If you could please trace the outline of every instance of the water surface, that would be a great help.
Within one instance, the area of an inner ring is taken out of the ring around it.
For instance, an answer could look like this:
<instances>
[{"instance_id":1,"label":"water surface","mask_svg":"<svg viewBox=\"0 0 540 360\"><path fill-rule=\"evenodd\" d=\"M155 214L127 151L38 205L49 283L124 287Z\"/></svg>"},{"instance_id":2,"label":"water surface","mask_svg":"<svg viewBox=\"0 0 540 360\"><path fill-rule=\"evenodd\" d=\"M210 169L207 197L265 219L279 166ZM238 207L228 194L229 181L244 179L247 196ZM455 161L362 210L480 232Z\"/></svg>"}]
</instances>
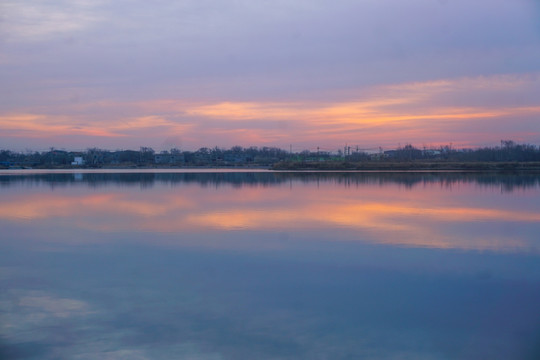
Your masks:
<instances>
[{"instance_id":1,"label":"water surface","mask_svg":"<svg viewBox=\"0 0 540 360\"><path fill-rule=\"evenodd\" d=\"M0 358L17 359L361 359L537 359L540 355L540 179L535 175L325 173L211 172L59 173L12 173L0 175Z\"/></svg>"}]
</instances>

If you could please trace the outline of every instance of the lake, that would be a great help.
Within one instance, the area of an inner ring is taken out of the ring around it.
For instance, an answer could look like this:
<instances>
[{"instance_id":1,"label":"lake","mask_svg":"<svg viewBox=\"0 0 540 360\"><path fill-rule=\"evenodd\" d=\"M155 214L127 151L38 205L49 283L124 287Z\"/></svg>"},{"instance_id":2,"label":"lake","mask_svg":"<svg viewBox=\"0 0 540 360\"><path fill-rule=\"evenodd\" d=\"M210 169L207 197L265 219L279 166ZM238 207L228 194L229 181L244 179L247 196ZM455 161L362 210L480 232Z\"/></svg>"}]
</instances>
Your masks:
<instances>
[{"instance_id":1,"label":"lake","mask_svg":"<svg viewBox=\"0 0 540 360\"><path fill-rule=\"evenodd\" d=\"M540 359L540 175L442 173L298 173L257 171L163 171L0 172L0 359Z\"/></svg>"}]
</instances>

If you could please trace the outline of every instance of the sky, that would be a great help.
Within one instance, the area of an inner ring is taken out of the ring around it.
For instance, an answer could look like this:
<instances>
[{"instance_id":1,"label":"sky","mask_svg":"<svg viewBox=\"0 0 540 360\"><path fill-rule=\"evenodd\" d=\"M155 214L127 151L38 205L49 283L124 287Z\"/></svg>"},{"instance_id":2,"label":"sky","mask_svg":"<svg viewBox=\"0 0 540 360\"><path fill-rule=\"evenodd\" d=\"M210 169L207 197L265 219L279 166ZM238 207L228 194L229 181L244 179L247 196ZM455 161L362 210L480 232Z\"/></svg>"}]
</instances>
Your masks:
<instances>
[{"instance_id":1,"label":"sky","mask_svg":"<svg viewBox=\"0 0 540 360\"><path fill-rule=\"evenodd\" d=\"M80 150L95 146L106 149L138 149L141 145L164 151L174 147L191 151L201 147L270 146L296 150L336 150L348 145L362 149L393 148L407 144L430 147L451 144L455 147L495 146L503 139L540 145L540 0L352 0L328 1L314 0L274 1L250 0L119 1L83 0L1 0L0 5L0 148L15 150L45 150L51 147Z\"/></svg>"}]
</instances>

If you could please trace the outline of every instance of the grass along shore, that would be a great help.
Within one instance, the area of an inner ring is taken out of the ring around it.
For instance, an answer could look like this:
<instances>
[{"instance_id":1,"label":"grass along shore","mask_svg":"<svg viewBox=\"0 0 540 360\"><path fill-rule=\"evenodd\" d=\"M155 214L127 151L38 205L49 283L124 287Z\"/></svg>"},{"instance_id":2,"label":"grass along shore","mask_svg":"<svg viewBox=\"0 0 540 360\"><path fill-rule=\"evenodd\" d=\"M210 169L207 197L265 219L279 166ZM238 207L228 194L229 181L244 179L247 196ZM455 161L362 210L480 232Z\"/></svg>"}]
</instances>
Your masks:
<instances>
[{"instance_id":1,"label":"grass along shore","mask_svg":"<svg viewBox=\"0 0 540 360\"><path fill-rule=\"evenodd\" d=\"M379 162L373 161L362 161L358 162L348 161L329 161L313 162L291 161L282 161L272 165L269 169L276 170L322 170L320 171L345 170L386 171L427 171L431 170L436 171L495 171L499 172L518 171L529 171L540 172L540 162L458 162L436 161L414 161L392 162L383 161Z\"/></svg>"}]
</instances>

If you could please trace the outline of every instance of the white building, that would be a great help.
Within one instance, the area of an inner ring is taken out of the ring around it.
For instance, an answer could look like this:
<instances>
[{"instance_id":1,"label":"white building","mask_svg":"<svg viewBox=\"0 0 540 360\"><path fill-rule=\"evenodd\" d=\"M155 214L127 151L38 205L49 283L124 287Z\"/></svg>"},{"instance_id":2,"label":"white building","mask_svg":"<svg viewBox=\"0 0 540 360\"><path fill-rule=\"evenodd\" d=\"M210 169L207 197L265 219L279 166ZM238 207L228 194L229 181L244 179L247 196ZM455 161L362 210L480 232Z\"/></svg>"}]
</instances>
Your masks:
<instances>
[{"instance_id":1,"label":"white building","mask_svg":"<svg viewBox=\"0 0 540 360\"><path fill-rule=\"evenodd\" d=\"M83 157L77 156L78 157L74 157L74 161L70 164L73 165L79 166L84 165L84 161Z\"/></svg>"}]
</instances>

